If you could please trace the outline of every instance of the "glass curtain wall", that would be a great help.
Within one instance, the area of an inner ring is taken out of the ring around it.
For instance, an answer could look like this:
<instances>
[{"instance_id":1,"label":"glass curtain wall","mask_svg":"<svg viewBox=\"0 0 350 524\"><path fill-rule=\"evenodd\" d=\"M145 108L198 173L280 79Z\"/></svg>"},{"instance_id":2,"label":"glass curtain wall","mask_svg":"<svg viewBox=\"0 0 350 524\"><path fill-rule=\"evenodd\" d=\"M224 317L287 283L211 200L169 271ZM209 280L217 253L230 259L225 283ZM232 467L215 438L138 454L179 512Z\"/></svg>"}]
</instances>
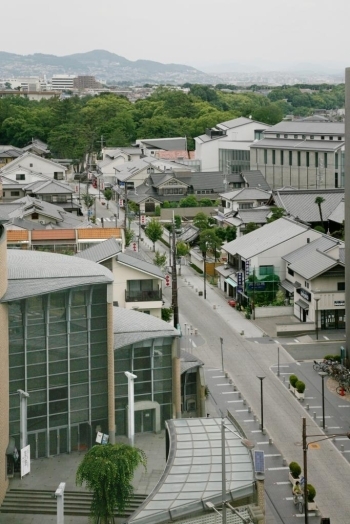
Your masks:
<instances>
[{"instance_id":1,"label":"glass curtain wall","mask_svg":"<svg viewBox=\"0 0 350 524\"><path fill-rule=\"evenodd\" d=\"M125 371L130 371L138 377L134 382L135 403L144 400L157 402L160 406L160 411L161 427L164 428L164 422L172 417L172 338L168 337L147 340L115 350L115 387L116 409L116 435L127 435L127 413L126 409L128 404L128 385Z\"/></svg>"},{"instance_id":2,"label":"glass curtain wall","mask_svg":"<svg viewBox=\"0 0 350 524\"><path fill-rule=\"evenodd\" d=\"M219 149L219 170L225 173L238 173L244 171L250 170L250 150L233 150Z\"/></svg>"},{"instance_id":3,"label":"glass curtain wall","mask_svg":"<svg viewBox=\"0 0 350 524\"><path fill-rule=\"evenodd\" d=\"M100 426L107 431L107 348L106 286L89 286L31 298L25 300L9 303L10 371L10 435L14 437L19 448L19 398L17 390L22 389L29 393L27 419L28 441L31 445L31 454L33 458L86 449L90 446L96 425Z\"/></svg>"}]
</instances>

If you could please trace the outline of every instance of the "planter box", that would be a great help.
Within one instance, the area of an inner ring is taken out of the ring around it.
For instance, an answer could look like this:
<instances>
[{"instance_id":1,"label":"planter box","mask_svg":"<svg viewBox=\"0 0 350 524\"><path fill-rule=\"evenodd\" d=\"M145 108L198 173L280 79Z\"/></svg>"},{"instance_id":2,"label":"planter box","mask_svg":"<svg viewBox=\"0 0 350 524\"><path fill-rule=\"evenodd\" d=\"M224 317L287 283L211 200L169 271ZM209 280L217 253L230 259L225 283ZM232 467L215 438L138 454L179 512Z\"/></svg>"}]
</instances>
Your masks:
<instances>
[{"instance_id":1,"label":"planter box","mask_svg":"<svg viewBox=\"0 0 350 524\"><path fill-rule=\"evenodd\" d=\"M297 399L302 400L304 400L305 396L304 398L304 392L302 393L300 393L295 389L294 393Z\"/></svg>"},{"instance_id":2,"label":"planter box","mask_svg":"<svg viewBox=\"0 0 350 524\"><path fill-rule=\"evenodd\" d=\"M315 511L317 510L317 506L315 501L311 502L308 502L308 511Z\"/></svg>"},{"instance_id":3,"label":"planter box","mask_svg":"<svg viewBox=\"0 0 350 524\"><path fill-rule=\"evenodd\" d=\"M301 479L299 476L298 478L294 478L290 472L289 470L289 480L293 486L294 486L297 481L299 481L300 483Z\"/></svg>"},{"instance_id":4,"label":"planter box","mask_svg":"<svg viewBox=\"0 0 350 524\"><path fill-rule=\"evenodd\" d=\"M289 383L289 388L292 393L295 394L296 389Z\"/></svg>"}]
</instances>

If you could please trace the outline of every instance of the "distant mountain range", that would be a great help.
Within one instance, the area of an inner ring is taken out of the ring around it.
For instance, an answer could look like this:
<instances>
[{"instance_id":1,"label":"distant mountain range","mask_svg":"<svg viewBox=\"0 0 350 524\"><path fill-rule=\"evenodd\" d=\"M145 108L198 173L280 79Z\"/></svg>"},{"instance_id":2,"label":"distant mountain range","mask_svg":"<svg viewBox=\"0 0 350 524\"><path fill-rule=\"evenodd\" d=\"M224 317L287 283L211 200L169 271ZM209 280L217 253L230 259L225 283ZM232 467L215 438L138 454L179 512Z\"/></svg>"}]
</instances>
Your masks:
<instances>
[{"instance_id":1,"label":"distant mountain range","mask_svg":"<svg viewBox=\"0 0 350 524\"><path fill-rule=\"evenodd\" d=\"M218 80L215 76L206 74L190 66L178 64L168 64L147 60L141 60L131 61L119 55L103 50L95 50L85 53L80 53L59 57L59 56L43 54L21 55L5 52L0 52L0 78L6 78L22 76L45 76L49 79L55 74L91 75L104 82L116 82L125 81L141 83L153 82L162 83L182 83L186 82L199 83L214 83Z\"/></svg>"}]
</instances>

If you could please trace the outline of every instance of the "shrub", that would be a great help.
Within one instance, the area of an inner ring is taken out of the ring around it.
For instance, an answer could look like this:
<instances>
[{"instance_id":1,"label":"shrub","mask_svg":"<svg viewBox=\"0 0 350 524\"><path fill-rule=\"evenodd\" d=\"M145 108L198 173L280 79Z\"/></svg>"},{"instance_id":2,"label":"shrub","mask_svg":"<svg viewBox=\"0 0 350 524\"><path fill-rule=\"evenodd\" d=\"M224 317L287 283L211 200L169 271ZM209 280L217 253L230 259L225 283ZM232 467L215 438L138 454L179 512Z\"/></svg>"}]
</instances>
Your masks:
<instances>
[{"instance_id":1,"label":"shrub","mask_svg":"<svg viewBox=\"0 0 350 524\"><path fill-rule=\"evenodd\" d=\"M298 479L299 478L301 473L301 469L300 465L296 462L291 462L289 465L289 469L291 474L294 479Z\"/></svg>"},{"instance_id":2,"label":"shrub","mask_svg":"<svg viewBox=\"0 0 350 524\"><path fill-rule=\"evenodd\" d=\"M328 355L324 356L324 360L327 360L340 362L341 358L339 355L334 355L326 354Z\"/></svg>"},{"instance_id":3,"label":"shrub","mask_svg":"<svg viewBox=\"0 0 350 524\"><path fill-rule=\"evenodd\" d=\"M303 392L304 394L305 388L305 383L301 381L298 380L296 383L295 387L296 387L298 393L302 394Z\"/></svg>"},{"instance_id":4,"label":"shrub","mask_svg":"<svg viewBox=\"0 0 350 524\"><path fill-rule=\"evenodd\" d=\"M297 381L298 383L298 377L296 375L292 374L289 378L289 383L290 381L291 386L295 388L296 386Z\"/></svg>"},{"instance_id":5,"label":"shrub","mask_svg":"<svg viewBox=\"0 0 350 524\"><path fill-rule=\"evenodd\" d=\"M307 484L307 494L308 502L314 502L315 497L316 495L316 491L313 485L309 484Z\"/></svg>"}]
</instances>

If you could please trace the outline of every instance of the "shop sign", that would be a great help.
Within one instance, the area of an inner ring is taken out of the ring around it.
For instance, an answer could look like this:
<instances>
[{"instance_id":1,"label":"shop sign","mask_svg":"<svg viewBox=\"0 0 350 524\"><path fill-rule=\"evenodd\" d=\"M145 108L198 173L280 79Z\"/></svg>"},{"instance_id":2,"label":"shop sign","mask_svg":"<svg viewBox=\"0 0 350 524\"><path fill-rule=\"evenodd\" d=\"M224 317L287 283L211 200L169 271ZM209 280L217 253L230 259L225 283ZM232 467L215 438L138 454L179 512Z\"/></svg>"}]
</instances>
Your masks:
<instances>
[{"instance_id":1,"label":"shop sign","mask_svg":"<svg viewBox=\"0 0 350 524\"><path fill-rule=\"evenodd\" d=\"M311 293L301 288L296 291L300 294L300 296L309 302L311 302Z\"/></svg>"},{"instance_id":2,"label":"shop sign","mask_svg":"<svg viewBox=\"0 0 350 524\"><path fill-rule=\"evenodd\" d=\"M345 300L335 300L334 302L334 306L345 306Z\"/></svg>"}]
</instances>

